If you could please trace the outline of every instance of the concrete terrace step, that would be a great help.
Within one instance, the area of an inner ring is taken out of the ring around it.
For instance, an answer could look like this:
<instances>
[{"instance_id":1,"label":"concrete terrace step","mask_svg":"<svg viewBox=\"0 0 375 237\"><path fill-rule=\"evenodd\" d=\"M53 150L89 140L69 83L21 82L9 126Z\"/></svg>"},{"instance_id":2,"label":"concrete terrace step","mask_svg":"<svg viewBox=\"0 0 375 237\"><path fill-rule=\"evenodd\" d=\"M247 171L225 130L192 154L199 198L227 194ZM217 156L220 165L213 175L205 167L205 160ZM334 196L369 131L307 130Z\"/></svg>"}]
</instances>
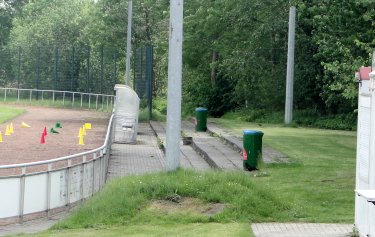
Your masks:
<instances>
[{"instance_id":1,"label":"concrete terrace step","mask_svg":"<svg viewBox=\"0 0 375 237\"><path fill-rule=\"evenodd\" d=\"M242 169L243 165L242 158L240 154L221 142L220 138L216 137L210 136L210 134L205 132L195 132L195 128L194 124L188 121L182 121L182 129L187 136L193 137L193 142L192 146L197 152L201 154L210 165L215 168L232 170L237 169Z\"/></svg>"},{"instance_id":2,"label":"concrete terrace step","mask_svg":"<svg viewBox=\"0 0 375 237\"><path fill-rule=\"evenodd\" d=\"M219 138L210 136L208 133L202 132L195 132L195 128L194 124L190 122L184 121L182 124L182 130L185 135L193 137L192 146L181 146L182 153L187 155L186 156L182 155L183 159L182 159L181 163L183 167L189 163L194 164L196 161L198 164L198 168L203 163L212 167L213 168L226 169L231 170L238 169L242 169L242 159L239 153L234 151L229 147L221 142ZM160 140L164 143L165 141L165 127L164 123L152 121L151 126L154 130ZM191 150L193 149L202 156L200 158L198 155L190 156L195 153ZM203 156L204 160L201 158ZM189 152L188 154L185 152Z\"/></svg>"},{"instance_id":3,"label":"concrete terrace step","mask_svg":"<svg viewBox=\"0 0 375 237\"><path fill-rule=\"evenodd\" d=\"M243 144L242 138L239 137L227 131L226 131L219 127L213 122L209 122L208 125L208 132L214 136L218 136L218 137L222 138L222 140L236 151L241 154L242 154ZM265 163L288 163L289 161L287 155L284 154L268 146L263 143L262 150L262 158Z\"/></svg>"},{"instance_id":4,"label":"concrete terrace step","mask_svg":"<svg viewBox=\"0 0 375 237\"><path fill-rule=\"evenodd\" d=\"M200 156L195 152L191 146L183 145L180 147L181 151L181 166L184 168L192 168L199 171L204 170L210 169L210 165ZM150 121L150 125L159 141L157 142L162 142L163 144L163 148L164 150L166 138L166 131L165 124L160 122Z\"/></svg>"}]
</instances>

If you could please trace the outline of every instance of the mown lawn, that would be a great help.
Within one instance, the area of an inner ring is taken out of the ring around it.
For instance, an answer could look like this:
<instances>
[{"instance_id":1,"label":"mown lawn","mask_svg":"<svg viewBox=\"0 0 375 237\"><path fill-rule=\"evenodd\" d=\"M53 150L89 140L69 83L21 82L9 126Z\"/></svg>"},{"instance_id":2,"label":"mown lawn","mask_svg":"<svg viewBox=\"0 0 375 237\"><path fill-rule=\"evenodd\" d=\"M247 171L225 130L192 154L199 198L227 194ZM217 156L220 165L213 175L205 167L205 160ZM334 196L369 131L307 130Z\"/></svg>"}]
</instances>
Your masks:
<instances>
[{"instance_id":1,"label":"mown lawn","mask_svg":"<svg viewBox=\"0 0 375 237\"><path fill-rule=\"evenodd\" d=\"M0 106L0 124L1 124L10 120L13 118L18 116L25 112L23 109L7 107Z\"/></svg>"},{"instance_id":2,"label":"mown lawn","mask_svg":"<svg viewBox=\"0 0 375 237\"><path fill-rule=\"evenodd\" d=\"M185 236L209 236L253 236L250 229L250 222L326 222L353 223L354 211L355 159L356 133L352 132L301 128L294 128L272 125L260 125L220 119L214 121L240 136L243 129L254 129L261 130L265 133L263 141L268 145L285 153L289 158L289 164L262 164L258 172L232 171L216 171L198 172L190 170L179 170L175 172L126 177L111 181L103 190L88 201L69 218L55 225L53 229L35 236L89 236L94 233L101 236ZM155 207L155 202L162 200L165 201L176 195L183 198L194 198L196 207L168 202L178 207L170 209L165 206ZM203 211L216 203L226 204L224 210L212 216L205 215Z\"/></svg>"}]
</instances>

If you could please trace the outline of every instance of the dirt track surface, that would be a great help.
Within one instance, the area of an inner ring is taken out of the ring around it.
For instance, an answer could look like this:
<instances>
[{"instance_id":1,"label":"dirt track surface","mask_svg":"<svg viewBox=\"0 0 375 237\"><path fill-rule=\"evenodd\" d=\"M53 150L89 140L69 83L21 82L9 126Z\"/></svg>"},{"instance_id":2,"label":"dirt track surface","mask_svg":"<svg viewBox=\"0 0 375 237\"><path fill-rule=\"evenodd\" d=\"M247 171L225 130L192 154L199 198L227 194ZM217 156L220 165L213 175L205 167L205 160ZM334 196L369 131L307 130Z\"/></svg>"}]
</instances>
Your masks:
<instances>
[{"instance_id":1,"label":"dirt track surface","mask_svg":"<svg viewBox=\"0 0 375 237\"><path fill-rule=\"evenodd\" d=\"M26 112L12 120L0 125L0 130L2 134L3 141L0 145L0 165L25 163L51 159L74 154L94 149L100 147L104 142L107 127L110 115L106 113L83 110L78 110L54 108L27 106L16 106L12 105L12 107L23 108ZM87 130L87 134L84 138L84 145L78 145L79 140L78 136L80 127L85 123L92 123L92 130ZM6 126L13 122L14 133L5 137ZM57 122L61 123L62 128L57 128L58 134L54 134L50 133L50 129L55 127ZM41 144L41 136L46 126L48 134L45 138L45 144ZM22 121L31 126L30 128L21 128ZM6 107L9 105L0 105Z\"/></svg>"}]
</instances>

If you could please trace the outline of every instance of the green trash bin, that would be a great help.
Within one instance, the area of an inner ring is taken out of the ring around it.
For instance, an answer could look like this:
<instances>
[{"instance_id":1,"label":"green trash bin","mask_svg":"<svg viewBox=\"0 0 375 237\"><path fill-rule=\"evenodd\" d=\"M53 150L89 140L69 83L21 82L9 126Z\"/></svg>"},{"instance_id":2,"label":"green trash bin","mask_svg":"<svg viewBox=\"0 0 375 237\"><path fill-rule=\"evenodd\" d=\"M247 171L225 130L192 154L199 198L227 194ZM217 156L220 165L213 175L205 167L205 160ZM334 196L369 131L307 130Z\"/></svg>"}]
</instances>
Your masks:
<instances>
[{"instance_id":1,"label":"green trash bin","mask_svg":"<svg viewBox=\"0 0 375 237\"><path fill-rule=\"evenodd\" d=\"M243 166L245 170L250 170L248 171L257 170L258 164L259 162L262 157L262 138L264 134L263 132L254 130L244 130L243 133Z\"/></svg>"},{"instance_id":2,"label":"green trash bin","mask_svg":"<svg viewBox=\"0 0 375 237\"><path fill-rule=\"evenodd\" d=\"M206 108L198 107L200 108L196 108L195 129L196 131L201 132L205 132L207 129L207 110Z\"/></svg>"}]
</instances>

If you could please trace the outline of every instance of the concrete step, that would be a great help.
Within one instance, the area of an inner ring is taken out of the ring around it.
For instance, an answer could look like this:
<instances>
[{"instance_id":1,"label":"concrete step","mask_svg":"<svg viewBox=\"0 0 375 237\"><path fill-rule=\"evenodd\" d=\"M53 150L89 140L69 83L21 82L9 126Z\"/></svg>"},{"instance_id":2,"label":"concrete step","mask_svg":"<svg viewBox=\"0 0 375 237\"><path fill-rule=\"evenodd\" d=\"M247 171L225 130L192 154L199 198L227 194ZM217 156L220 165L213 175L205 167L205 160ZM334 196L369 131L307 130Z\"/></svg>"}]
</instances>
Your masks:
<instances>
[{"instance_id":1,"label":"concrete step","mask_svg":"<svg viewBox=\"0 0 375 237\"><path fill-rule=\"evenodd\" d=\"M196 132L194 124L188 121L182 121L182 129L185 134L189 136L193 137L193 142L192 147L200 154L201 154L210 165L215 168L232 170L237 169L242 169L243 165L242 158L240 154L221 142L220 139L221 138L210 136L210 134L205 132Z\"/></svg>"},{"instance_id":2,"label":"concrete step","mask_svg":"<svg viewBox=\"0 0 375 237\"><path fill-rule=\"evenodd\" d=\"M210 122L209 121L207 128L207 132L208 132L212 135L218 137L220 137L223 142L228 145L234 150L242 155L243 146L243 142L242 137L240 137L229 132L217 126L216 123ZM288 163L289 161L288 156L280 152L279 151L268 146L263 143L262 148L262 156L263 162L268 163Z\"/></svg>"},{"instance_id":3,"label":"concrete step","mask_svg":"<svg viewBox=\"0 0 375 237\"><path fill-rule=\"evenodd\" d=\"M181 151L181 158L180 163L183 168L191 168L200 171L206 170L211 168L209 164L198 154L193 150L192 146L186 145L182 145L182 143L180 147ZM166 132L165 123L158 122L154 121L150 121L150 125L162 146L163 151L164 150L166 138Z\"/></svg>"}]
</instances>

